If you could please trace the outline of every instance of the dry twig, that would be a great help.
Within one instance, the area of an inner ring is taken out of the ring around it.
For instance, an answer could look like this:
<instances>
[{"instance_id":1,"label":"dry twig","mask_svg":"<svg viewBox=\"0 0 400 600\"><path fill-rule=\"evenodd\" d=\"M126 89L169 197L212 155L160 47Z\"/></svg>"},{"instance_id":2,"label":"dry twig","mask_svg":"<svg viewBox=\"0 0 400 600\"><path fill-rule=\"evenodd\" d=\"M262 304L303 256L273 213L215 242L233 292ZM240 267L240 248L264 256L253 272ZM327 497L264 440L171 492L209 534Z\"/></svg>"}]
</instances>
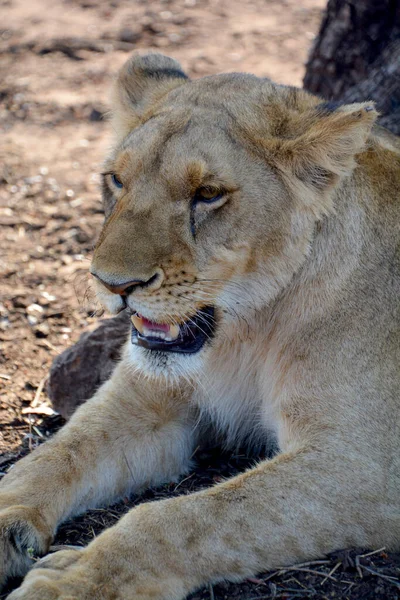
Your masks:
<instances>
[{"instance_id":1,"label":"dry twig","mask_svg":"<svg viewBox=\"0 0 400 600\"><path fill-rule=\"evenodd\" d=\"M399 580L394 577L380 573L364 565L361 565L362 569L375 576L383 579L391 583L400 590L400 584Z\"/></svg>"},{"instance_id":2,"label":"dry twig","mask_svg":"<svg viewBox=\"0 0 400 600\"><path fill-rule=\"evenodd\" d=\"M39 384L38 388L37 388L35 396L31 404L31 408L34 408L38 406L40 397L42 393L45 384L48 378L48 374L44 377L43 377Z\"/></svg>"},{"instance_id":3,"label":"dry twig","mask_svg":"<svg viewBox=\"0 0 400 600\"><path fill-rule=\"evenodd\" d=\"M342 563L340 560L332 569L329 573L320 584L322 587L329 577L331 577L342 564Z\"/></svg>"}]
</instances>

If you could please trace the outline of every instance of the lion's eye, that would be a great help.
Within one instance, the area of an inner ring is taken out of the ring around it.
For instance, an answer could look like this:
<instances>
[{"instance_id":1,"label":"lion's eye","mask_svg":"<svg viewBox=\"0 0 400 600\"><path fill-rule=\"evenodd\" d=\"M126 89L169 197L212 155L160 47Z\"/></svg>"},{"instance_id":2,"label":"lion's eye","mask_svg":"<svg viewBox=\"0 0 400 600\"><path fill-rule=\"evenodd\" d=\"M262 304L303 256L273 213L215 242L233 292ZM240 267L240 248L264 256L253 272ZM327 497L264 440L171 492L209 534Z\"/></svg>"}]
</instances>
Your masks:
<instances>
[{"instance_id":1,"label":"lion's eye","mask_svg":"<svg viewBox=\"0 0 400 600\"><path fill-rule=\"evenodd\" d=\"M116 174L114 173L112 173L111 176L112 183L118 188L120 189L123 188L123 184Z\"/></svg>"},{"instance_id":2,"label":"lion's eye","mask_svg":"<svg viewBox=\"0 0 400 600\"><path fill-rule=\"evenodd\" d=\"M220 191L213 189L201 188L203 189L198 190L195 197L196 201L210 204L211 203L216 202L221 199L222 195L224 194Z\"/></svg>"}]
</instances>

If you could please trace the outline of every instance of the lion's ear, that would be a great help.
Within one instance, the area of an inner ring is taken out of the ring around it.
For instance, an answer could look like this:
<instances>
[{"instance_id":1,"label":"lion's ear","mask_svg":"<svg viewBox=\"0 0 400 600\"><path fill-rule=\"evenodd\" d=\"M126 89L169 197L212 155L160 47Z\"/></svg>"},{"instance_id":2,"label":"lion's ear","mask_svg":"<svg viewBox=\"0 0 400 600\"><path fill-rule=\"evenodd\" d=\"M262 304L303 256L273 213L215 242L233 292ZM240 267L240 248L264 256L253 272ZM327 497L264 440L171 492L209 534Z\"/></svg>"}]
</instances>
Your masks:
<instances>
[{"instance_id":1,"label":"lion's ear","mask_svg":"<svg viewBox=\"0 0 400 600\"><path fill-rule=\"evenodd\" d=\"M316 106L308 116L306 127L298 136L291 139L274 139L273 155L278 168L283 174L286 181L293 191L315 212L321 214L328 212L332 207L331 190L341 178L350 175L356 164L356 155L363 150L373 125L378 115L372 103L363 103L339 106L328 103Z\"/></svg>"},{"instance_id":2,"label":"lion's ear","mask_svg":"<svg viewBox=\"0 0 400 600\"><path fill-rule=\"evenodd\" d=\"M123 137L134 128L139 125L149 107L160 99L167 93L176 87L182 85L188 78L177 61L164 55L154 53L154 54L132 56L123 66L119 72L113 91L112 125L118 137Z\"/></svg>"}]
</instances>

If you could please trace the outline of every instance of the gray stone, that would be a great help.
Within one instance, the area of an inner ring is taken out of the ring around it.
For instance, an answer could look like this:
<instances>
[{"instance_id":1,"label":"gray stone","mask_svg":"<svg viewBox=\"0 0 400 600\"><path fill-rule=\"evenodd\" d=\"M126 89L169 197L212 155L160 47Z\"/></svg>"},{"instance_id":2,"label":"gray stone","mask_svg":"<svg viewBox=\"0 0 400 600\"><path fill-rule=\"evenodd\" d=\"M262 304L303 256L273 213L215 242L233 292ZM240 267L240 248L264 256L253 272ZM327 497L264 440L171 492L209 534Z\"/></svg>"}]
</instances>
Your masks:
<instances>
[{"instance_id":1,"label":"gray stone","mask_svg":"<svg viewBox=\"0 0 400 600\"><path fill-rule=\"evenodd\" d=\"M100 385L110 377L116 365L123 344L127 338L130 330L130 323L128 315L124 312L116 317L102 321L99 327L93 331L82 334L77 343L55 358L51 367L47 391L55 410L67 419L71 416L77 407L93 395Z\"/></svg>"}]
</instances>

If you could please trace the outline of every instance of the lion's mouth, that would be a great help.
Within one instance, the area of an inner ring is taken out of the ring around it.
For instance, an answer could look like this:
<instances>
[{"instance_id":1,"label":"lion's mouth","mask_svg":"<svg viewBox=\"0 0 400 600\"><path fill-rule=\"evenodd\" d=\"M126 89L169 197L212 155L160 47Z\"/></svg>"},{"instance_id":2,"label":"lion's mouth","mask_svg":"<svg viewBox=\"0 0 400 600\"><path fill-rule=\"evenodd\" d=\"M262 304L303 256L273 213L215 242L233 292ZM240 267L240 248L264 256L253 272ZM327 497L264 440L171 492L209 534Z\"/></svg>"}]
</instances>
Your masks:
<instances>
[{"instance_id":1,"label":"lion's mouth","mask_svg":"<svg viewBox=\"0 0 400 600\"><path fill-rule=\"evenodd\" d=\"M153 322L136 313L131 316L132 326L131 340L133 344L152 350L186 353L194 353L199 351L203 346L207 340L212 338L215 328L214 307L210 306L200 310L190 319L179 325L173 325Z\"/></svg>"}]
</instances>

